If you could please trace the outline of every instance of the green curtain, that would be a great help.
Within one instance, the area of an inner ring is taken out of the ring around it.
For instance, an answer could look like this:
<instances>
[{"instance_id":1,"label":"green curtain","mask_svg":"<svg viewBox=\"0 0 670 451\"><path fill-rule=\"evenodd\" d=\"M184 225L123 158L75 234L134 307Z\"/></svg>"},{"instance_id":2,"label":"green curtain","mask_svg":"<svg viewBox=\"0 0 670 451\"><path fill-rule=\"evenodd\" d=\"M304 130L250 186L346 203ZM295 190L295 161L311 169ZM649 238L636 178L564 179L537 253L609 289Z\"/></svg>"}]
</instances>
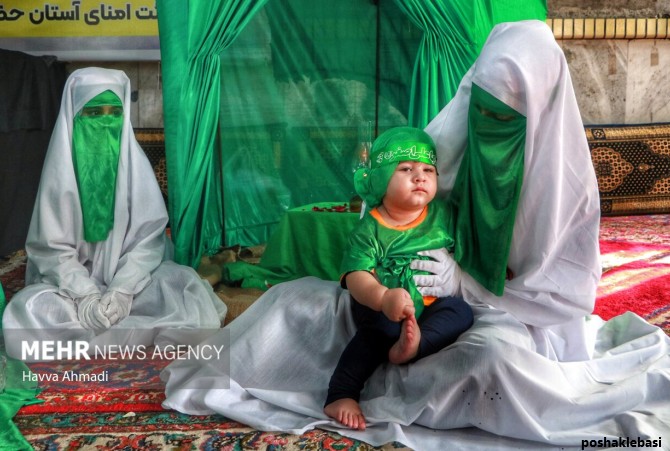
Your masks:
<instances>
[{"instance_id":1,"label":"green curtain","mask_svg":"<svg viewBox=\"0 0 670 451\"><path fill-rule=\"evenodd\" d=\"M0 350L0 355L6 357L6 387L0 394L0 450L17 451L30 451L34 449L23 436L13 421L13 417L16 415L20 408L24 406L44 402L36 398L40 391L36 382L22 380L24 375L30 370L24 363L19 360L14 359L6 355L4 350Z\"/></svg>"},{"instance_id":2,"label":"green curtain","mask_svg":"<svg viewBox=\"0 0 670 451\"><path fill-rule=\"evenodd\" d=\"M0 281L0 330L2 330L2 321L1 321L6 305L6 298L4 294L4 290Z\"/></svg>"},{"instance_id":3,"label":"green curtain","mask_svg":"<svg viewBox=\"0 0 670 451\"><path fill-rule=\"evenodd\" d=\"M475 60L478 50L472 38L472 12L475 2L471 0L464 0L452 2L417 0L394 0L404 12L424 33L416 58L413 72L408 119L410 125L422 128L443 108L453 96L464 74Z\"/></svg>"},{"instance_id":4,"label":"green curtain","mask_svg":"<svg viewBox=\"0 0 670 451\"><path fill-rule=\"evenodd\" d=\"M352 179L360 149L389 127L411 124L422 127L450 100L466 70L470 67L493 24L503 21L546 17L546 3L542 0L461 0L454 2L431 0L337 0L263 0L157 0L162 59L165 133L168 173L170 224L175 245L175 261L196 267L202 255L216 253L222 244L249 246L266 242L288 209L318 202L347 202L354 193Z\"/></svg>"},{"instance_id":5,"label":"green curtain","mask_svg":"<svg viewBox=\"0 0 670 451\"><path fill-rule=\"evenodd\" d=\"M0 360L3 360L6 366L0 370L5 374L5 385L4 390L0 389L0 450L23 451L29 451L34 449L23 436L13 421L13 418L22 406L43 402L35 398L39 392L36 382L24 380L23 375L30 370L24 363L6 355L5 350L1 319L6 305L6 301L2 285L0 282Z\"/></svg>"},{"instance_id":6,"label":"green curtain","mask_svg":"<svg viewBox=\"0 0 670 451\"><path fill-rule=\"evenodd\" d=\"M227 245L240 244L244 246L266 243L288 209L317 202L347 202L354 194L352 177L357 161L356 151L360 142L371 139L372 129L379 117L387 123L386 104L395 102L381 99L381 112L377 112L380 100L376 87L377 8L372 2L356 0L332 2L305 0L272 0L251 20L235 42L221 54L222 68L221 123L220 133L223 159L225 240ZM406 122L406 118L402 115L389 121L394 124Z\"/></svg>"},{"instance_id":7,"label":"green curtain","mask_svg":"<svg viewBox=\"0 0 670 451\"><path fill-rule=\"evenodd\" d=\"M404 12L424 33L414 67L408 118L409 124L421 128L426 126L454 95L462 78L475 60L489 33L495 24L503 22L530 19L546 20L546 0L460 0L456 1L420 0L394 0Z\"/></svg>"},{"instance_id":8,"label":"green curtain","mask_svg":"<svg viewBox=\"0 0 670 451\"><path fill-rule=\"evenodd\" d=\"M267 0L240 0L222 1L200 0L157 0L161 53L164 100L164 118L171 232L175 247L175 261L197 268L202 253L214 253L221 246L223 209L222 202L221 169L217 143L221 73L219 54L233 42L240 31Z\"/></svg>"}]
</instances>

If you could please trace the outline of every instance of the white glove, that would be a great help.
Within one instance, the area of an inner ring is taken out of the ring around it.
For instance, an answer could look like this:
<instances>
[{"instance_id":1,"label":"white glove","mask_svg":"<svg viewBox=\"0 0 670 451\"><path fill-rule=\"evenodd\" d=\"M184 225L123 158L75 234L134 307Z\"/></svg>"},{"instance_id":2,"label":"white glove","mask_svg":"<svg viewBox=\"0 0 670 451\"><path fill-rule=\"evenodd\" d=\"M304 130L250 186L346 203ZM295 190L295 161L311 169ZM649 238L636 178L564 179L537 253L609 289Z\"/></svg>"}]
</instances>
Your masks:
<instances>
[{"instance_id":1,"label":"white glove","mask_svg":"<svg viewBox=\"0 0 670 451\"><path fill-rule=\"evenodd\" d=\"M129 315L133 298L132 295L113 290L109 290L102 295L101 303L104 309L103 312L106 317L109 321L111 325L114 325Z\"/></svg>"},{"instance_id":2,"label":"white glove","mask_svg":"<svg viewBox=\"0 0 670 451\"><path fill-rule=\"evenodd\" d=\"M418 252L419 255L430 257L432 260L425 260L417 259L412 261L410 265L411 269L424 271L430 273L425 275L418 274L413 276L414 280L419 292L425 296L445 297L448 296L461 296L461 269L451 255L445 248L431 250Z\"/></svg>"},{"instance_id":3,"label":"white glove","mask_svg":"<svg viewBox=\"0 0 670 451\"><path fill-rule=\"evenodd\" d=\"M107 317L103 313L103 308L101 302L101 293L95 293L75 300L77 307L77 313L79 321L84 328L93 330L97 332L101 332L110 328L111 324Z\"/></svg>"}]
</instances>

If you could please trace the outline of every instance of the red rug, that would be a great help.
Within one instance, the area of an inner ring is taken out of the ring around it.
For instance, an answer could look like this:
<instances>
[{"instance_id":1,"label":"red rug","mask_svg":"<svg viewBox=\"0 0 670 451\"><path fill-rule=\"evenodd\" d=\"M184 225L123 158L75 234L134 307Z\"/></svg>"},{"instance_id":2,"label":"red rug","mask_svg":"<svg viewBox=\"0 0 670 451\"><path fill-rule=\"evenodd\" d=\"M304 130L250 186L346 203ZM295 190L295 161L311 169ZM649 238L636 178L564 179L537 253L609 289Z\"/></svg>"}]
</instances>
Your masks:
<instances>
[{"instance_id":1,"label":"red rug","mask_svg":"<svg viewBox=\"0 0 670 451\"><path fill-rule=\"evenodd\" d=\"M38 381L42 391L38 397L45 402L24 407L20 412L27 414L39 413L108 412L138 412L163 410L161 404L164 399L164 385L160 379L160 371L171 361L155 359L133 360L111 360L93 359L91 360L67 360L33 363L28 364L33 378ZM99 375L106 375L109 380L103 381L85 382L74 380L84 375Z\"/></svg>"},{"instance_id":2,"label":"red rug","mask_svg":"<svg viewBox=\"0 0 670 451\"><path fill-rule=\"evenodd\" d=\"M594 313L605 319L630 311L635 312L670 335L670 214L659 215L605 217L601 219L600 236L600 248L603 272L599 285Z\"/></svg>"},{"instance_id":3,"label":"red rug","mask_svg":"<svg viewBox=\"0 0 670 451\"><path fill-rule=\"evenodd\" d=\"M649 320L670 309L670 246L639 243L601 241L601 251L603 266L603 274L598 288L595 312L605 320L630 310Z\"/></svg>"},{"instance_id":4,"label":"red rug","mask_svg":"<svg viewBox=\"0 0 670 451\"><path fill-rule=\"evenodd\" d=\"M382 447L373 447L364 442L343 437L338 434L316 429L300 435L259 431L219 415L193 416L165 410L161 406L164 396L164 386L160 380L160 372L171 360L164 359L109 360L93 359L54 361L28 364L33 378L39 379L42 391L38 396L42 403L24 406L14 418L15 423L28 442L37 450L94 450L143 451L211 449L238 450L272 450L287 449L316 451L325 450L358 451L389 450L394 449L410 451L400 443L390 443ZM65 374L108 374L107 380L84 383ZM147 355L152 355L151 348L147 348Z\"/></svg>"},{"instance_id":5,"label":"red rug","mask_svg":"<svg viewBox=\"0 0 670 451\"><path fill-rule=\"evenodd\" d=\"M594 313L605 319L630 311L635 312L670 335L670 215L649 215L645 216L627 216L602 218L600 232L600 247L603 270L603 274L599 285Z\"/></svg>"}]
</instances>

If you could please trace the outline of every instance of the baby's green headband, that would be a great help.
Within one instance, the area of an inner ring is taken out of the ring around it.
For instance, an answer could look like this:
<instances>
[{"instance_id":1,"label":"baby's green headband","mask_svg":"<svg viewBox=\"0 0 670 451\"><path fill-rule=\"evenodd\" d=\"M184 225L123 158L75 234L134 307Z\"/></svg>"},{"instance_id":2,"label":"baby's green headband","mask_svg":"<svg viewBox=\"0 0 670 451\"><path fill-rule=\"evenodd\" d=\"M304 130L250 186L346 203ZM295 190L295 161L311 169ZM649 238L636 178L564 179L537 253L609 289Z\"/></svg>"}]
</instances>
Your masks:
<instances>
[{"instance_id":1,"label":"baby's green headband","mask_svg":"<svg viewBox=\"0 0 670 451\"><path fill-rule=\"evenodd\" d=\"M370 154L370 168L359 168L354 175L354 186L357 193L365 202L369 209L380 204L387 188L388 183L398 163L402 161L416 161L431 165L436 165L436 147L432 139L427 133L420 129L412 127L396 127L384 132L374 141Z\"/></svg>"}]
</instances>

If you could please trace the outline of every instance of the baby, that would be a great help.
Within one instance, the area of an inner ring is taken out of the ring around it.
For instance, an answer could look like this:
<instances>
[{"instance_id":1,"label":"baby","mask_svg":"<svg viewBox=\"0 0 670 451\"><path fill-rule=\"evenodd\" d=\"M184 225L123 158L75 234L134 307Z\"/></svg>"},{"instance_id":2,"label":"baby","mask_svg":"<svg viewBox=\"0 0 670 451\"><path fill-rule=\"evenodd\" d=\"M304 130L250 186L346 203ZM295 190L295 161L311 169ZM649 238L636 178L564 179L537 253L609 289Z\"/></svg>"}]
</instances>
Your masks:
<instances>
[{"instance_id":1,"label":"baby","mask_svg":"<svg viewBox=\"0 0 670 451\"><path fill-rule=\"evenodd\" d=\"M433 201L437 188L436 154L433 139L422 130L410 127L397 127L384 132L374 142L371 151L371 168L360 168L354 175L355 189L369 208L351 236L348 250L342 262L342 286L350 290L352 314L358 330L343 352L330 381L324 413L350 428L365 430L365 419L359 404L359 397L365 383L378 366L386 362L402 364L414 361L434 353L452 343L473 324L472 308L460 297L423 297L414 283L410 262L420 257L417 252L428 249L444 248L453 249L454 241L448 231L451 219L443 203Z\"/></svg>"}]
</instances>

